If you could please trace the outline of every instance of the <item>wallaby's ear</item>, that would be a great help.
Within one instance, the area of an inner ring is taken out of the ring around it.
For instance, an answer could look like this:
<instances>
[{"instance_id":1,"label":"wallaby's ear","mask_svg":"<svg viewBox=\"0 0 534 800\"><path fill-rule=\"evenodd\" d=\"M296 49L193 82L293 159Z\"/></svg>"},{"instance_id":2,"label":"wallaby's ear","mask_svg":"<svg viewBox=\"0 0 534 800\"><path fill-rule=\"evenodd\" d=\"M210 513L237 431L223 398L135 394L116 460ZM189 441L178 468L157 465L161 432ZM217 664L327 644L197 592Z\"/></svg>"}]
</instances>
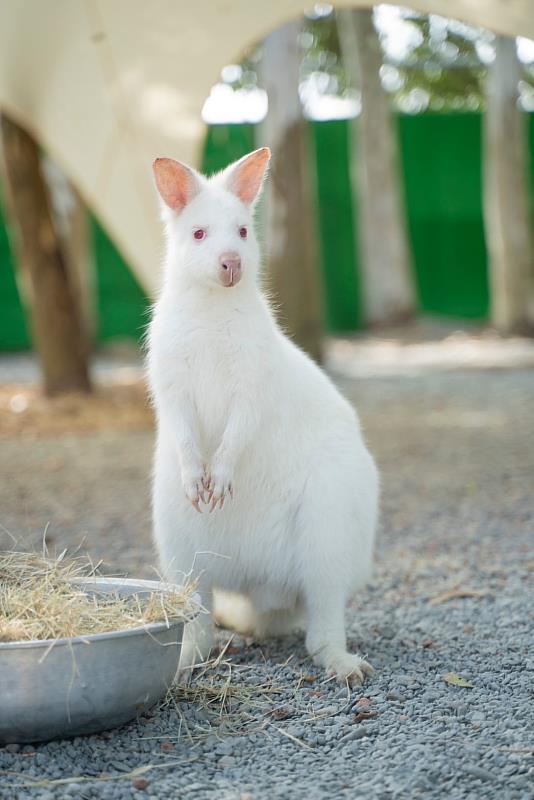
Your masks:
<instances>
[{"instance_id":1,"label":"wallaby's ear","mask_svg":"<svg viewBox=\"0 0 534 800\"><path fill-rule=\"evenodd\" d=\"M265 177L271 154L269 147L262 147L245 156L230 166L225 171L225 184L227 188L235 194L246 204L252 204L256 199L261 189L263 181Z\"/></svg>"},{"instance_id":2,"label":"wallaby's ear","mask_svg":"<svg viewBox=\"0 0 534 800\"><path fill-rule=\"evenodd\" d=\"M160 196L168 207L177 212L181 211L198 193L201 187L199 177L192 168L170 158L157 158L153 164L153 169L156 183Z\"/></svg>"}]
</instances>

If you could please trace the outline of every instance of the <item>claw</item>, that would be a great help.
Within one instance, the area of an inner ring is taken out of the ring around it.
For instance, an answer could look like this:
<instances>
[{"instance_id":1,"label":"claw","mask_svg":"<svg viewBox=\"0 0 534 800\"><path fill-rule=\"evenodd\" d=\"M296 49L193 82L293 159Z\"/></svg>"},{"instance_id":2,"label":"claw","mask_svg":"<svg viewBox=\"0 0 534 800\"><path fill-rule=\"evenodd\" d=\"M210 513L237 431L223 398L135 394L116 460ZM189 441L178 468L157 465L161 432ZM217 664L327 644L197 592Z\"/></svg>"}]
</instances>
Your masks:
<instances>
[{"instance_id":1,"label":"claw","mask_svg":"<svg viewBox=\"0 0 534 800\"><path fill-rule=\"evenodd\" d=\"M195 499L197 500L191 500L191 502L192 506L196 509L198 513L202 513L202 512L199 506L199 498Z\"/></svg>"}]
</instances>

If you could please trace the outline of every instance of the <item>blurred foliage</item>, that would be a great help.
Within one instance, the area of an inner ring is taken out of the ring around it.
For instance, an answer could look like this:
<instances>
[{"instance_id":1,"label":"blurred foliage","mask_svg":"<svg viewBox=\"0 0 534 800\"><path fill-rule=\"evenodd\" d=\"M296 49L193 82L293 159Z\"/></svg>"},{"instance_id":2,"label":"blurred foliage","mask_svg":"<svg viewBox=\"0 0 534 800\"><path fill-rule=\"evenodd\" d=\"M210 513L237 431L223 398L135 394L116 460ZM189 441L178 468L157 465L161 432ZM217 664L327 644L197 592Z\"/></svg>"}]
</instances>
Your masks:
<instances>
[{"instance_id":1,"label":"blurred foliage","mask_svg":"<svg viewBox=\"0 0 534 800\"><path fill-rule=\"evenodd\" d=\"M396 59L386 55L381 77L385 89L391 92L395 104L402 112L415 113L426 110L479 110L484 104L484 89L483 82L487 67L481 60L477 46L486 48L488 55L492 49L491 45L492 35L485 31L436 16L423 16L409 13L402 21L402 25L412 27L413 37L404 59Z\"/></svg>"},{"instance_id":2,"label":"blurred foliage","mask_svg":"<svg viewBox=\"0 0 534 800\"><path fill-rule=\"evenodd\" d=\"M435 15L423 15L404 8L392 6L376 6L375 23L383 50L382 83L396 109L408 113L419 113L425 111L475 111L484 109L484 80L488 66L494 58L493 34L487 30ZM358 86L351 86L342 61L335 13L331 5L318 4L304 17L299 42L302 52L301 87L312 87L312 93L340 98L358 98ZM236 89L250 89L258 86L258 64L261 58L261 44L252 49L239 64L224 68L222 79ZM534 111L534 48L532 60L523 64L523 74L519 86L522 105L527 110Z\"/></svg>"},{"instance_id":3,"label":"blurred foliage","mask_svg":"<svg viewBox=\"0 0 534 800\"><path fill-rule=\"evenodd\" d=\"M305 16L300 40L303 56L301 68L301 78L304 82L313 76L320 81L323 75L324 93L340 96L346 95L350 90L350 84L343 63L335 16L333 12L321 13L321 6L316 6L316 11Z\"/></svg>"}]
</instances>

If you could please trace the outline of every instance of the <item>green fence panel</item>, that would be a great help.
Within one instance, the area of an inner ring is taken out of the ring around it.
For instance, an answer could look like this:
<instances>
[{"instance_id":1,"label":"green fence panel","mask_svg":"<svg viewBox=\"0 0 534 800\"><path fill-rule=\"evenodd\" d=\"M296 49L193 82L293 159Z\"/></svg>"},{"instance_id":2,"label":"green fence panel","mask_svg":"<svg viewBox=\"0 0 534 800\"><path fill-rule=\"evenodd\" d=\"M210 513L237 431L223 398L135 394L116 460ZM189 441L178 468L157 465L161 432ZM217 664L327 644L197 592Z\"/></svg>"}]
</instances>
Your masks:
<instances>
[{"instance_id":1,"label":"green fence panel","mask_svg":"<svg viewBox=\"0 0 534 800\"><path fill-rule=\"evenodd\" d=\"M324 299L327 329L332 332L354 331L361 326L359 273L357 269L356 243L353 234L353 212L349 168L349 126L345 120L317 122L310 125L316 160L317 201L317 218L319 234L319 254L325 293Z\"/></svg>"},{"instance_id":2,"label":"green fence panel","mask_svg":"<svg viewBox=\"0 0 534 800\"><path fill-rule=\"evenodd\" d=\"M27 350L30 345L30 338L26 323L25 316L18 290L7 228L4 224L0 213L0 351L8 351Z\"/></svg>"},{"instance_id":3,"label":"green fence panel","mask_svg":"<svg viewBox=\"0 0 534 800\"><path fill-rule=\"evenodd\" d=\"M488 314L489 296L482 210L481 163L481 117L477 114L429 114L411 117L399 116L397 120L409 227L420 308L422 312L483 320ZM330 332L356 331L361 325L358 250L352 235L352 201L349 174L348 121L329 121L310 123L311 156L316 158L317 203L321 269L324 280L326 322ZM98 341L126 337L140 340L147 323L148 299L99 223L92 219L91 225L97 272ZM26 349L31 342L17 288L6 229L0 215L0 350ZM209 173L217 171L254 148L254 125L215 125L208 129L202 160L203 170ZM534 197L534 115L529 115L529 140L531 159L532 192Z\"/></svg>"},{"instance_id":4,"label":"green fence panel","mask_svg":"<svg viewBox=\"0 0 534 800\"><path fill-rule=\"evenodd\" d=\"M96 268L97 311L98 315L97 340L103 342L127 338L140 341L144 334L148 321L149 301L133 274L107 234L94 217L91 221L91 229Z\"/></svg>"},{"instance_id":5,"label":"green fence panel","mask_svg":"<svg viewBox=\"0 0 534 800\"><path fill-rule=\"evenodd\" d=\"M533 225L534 227L534 113L528 114L527 133L529 158L530 186L531 191L530 196L530 212Z\"/></svg>"},{"instance_id":6,"label":"green fence panel","mask_svg":"<svg viewBox=\"0 0 534 800\"><path fill-rule=\"evenodd\" d=\"M207 131L202 158L202 171L207 174L211 174L224 168L231 162L240 158L255 148L255 126L251 124L220 124L210 126Z\"/></svg>"},{"instance_id":7,"label":"green fence panel","mask_svg":"<svg viewBox=\"0 0 534 800\"><path fill-rule=\"evenodd\" d=\"M402 116L398 119L410 234L421 311L474 319L484 318L488 311L487 261L482 213L481 160L481 117L477 114L427 114L419 116Z\"/></svg>"},{"instance_id":8,"label":"green fence panel","mask_svg":"<svg viewBox=\"0 0 534 800\"><path fill-rule=\"evenodd\" d=\"M129 339L140 340L148 321L148 301L143 291L123 259L103 229L95 219L91 219L91 231L96 270L96 288L98 316L97 341L109 341L115 339ZM0 215L0 352L26 350L31 347L31 340L16 281L14 266L5 223Z\"/></svg>"}]
</instances>

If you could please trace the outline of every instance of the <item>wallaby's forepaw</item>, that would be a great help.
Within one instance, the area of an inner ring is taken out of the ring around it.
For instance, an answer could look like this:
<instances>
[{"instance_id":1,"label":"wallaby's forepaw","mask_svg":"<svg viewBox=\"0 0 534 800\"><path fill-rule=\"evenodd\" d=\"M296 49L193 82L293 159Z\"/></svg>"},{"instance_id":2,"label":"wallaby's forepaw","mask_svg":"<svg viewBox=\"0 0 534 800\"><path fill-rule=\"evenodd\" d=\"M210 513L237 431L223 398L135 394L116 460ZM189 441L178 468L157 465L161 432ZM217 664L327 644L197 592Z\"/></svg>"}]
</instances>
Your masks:
<instances>
[{"instance_id":1,"label":"wallaby's forepaw","mask_svg":"<svg viewBox=\"0 0 534 800\"><path fill-rule=\"evenodd\" d=\"M347 653L343 653L330 659L327 668L328 674L336 677L339 682L343 683L347 682L352 686L358 685L362 683L366 676L371 676L374 672L373 667L358 655Z\"/></svg>"},{"instance_id":2,"label":"wallaby's forepaw","mask_svg":"<svg viewBox=\"0 0 534 800\"><path fill-rule=\"evenodd\" d=\"M207 502L210 504L210 513L216 508L223 508L225 501L228 497L233 498L233 494L232 471L224 467L214 463L210 471L204 484L208 494Z\"/></svg>"},{"instance_id":3,"label":"wallaby's forepaw","mask_svg":"<svg viewBox=\"0 0 534 800\"><path fill-rule=\"evenodd\" d=\"M195 509L201 514L200 502L207 502L207 494L205 486L206 480L205 469L201 466L196 468L182 469L182 481L184 490L186 495Z\"/></svg>"}]
</instances>

